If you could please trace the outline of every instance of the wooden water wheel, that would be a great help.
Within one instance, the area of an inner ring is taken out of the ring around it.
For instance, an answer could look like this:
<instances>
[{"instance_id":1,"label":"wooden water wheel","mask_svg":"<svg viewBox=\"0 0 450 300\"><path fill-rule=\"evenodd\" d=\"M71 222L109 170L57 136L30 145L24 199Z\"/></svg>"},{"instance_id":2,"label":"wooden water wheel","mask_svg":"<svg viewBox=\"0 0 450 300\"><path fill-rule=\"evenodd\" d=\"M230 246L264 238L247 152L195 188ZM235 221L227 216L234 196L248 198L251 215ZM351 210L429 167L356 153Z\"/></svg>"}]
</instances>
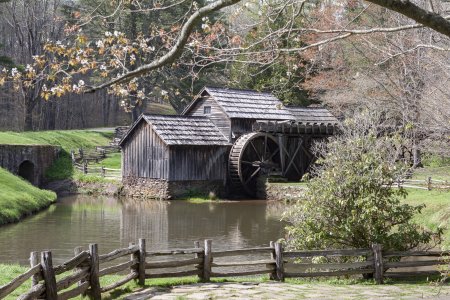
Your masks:
<instances>
[{"instance_id":1,"label":"wooden water wheel","mask_svg":"<svg viewBox=\"0 0 450 300\"><path fill-rule=\"evenodd\" d=\"M233 189L241 190L250 196L255 197L257 181L260 176L269 174L280 170L279 156L279 146L275 139L272 135L265 133L254 132L243 135L236 140L230 152L229 161L229 175Z\"/></svg>"}]
</instances>

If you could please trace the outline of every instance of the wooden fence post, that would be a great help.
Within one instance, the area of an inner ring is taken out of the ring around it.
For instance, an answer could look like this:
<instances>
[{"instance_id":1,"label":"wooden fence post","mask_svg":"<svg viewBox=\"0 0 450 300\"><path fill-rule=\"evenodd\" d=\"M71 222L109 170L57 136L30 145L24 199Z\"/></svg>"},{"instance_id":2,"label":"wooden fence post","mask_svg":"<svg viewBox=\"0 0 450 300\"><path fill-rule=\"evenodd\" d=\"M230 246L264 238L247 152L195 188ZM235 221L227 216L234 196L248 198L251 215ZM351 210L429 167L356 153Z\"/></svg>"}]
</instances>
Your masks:
<instances>
[{"instance_id":1,"label":"wooden fence post","mask_svg":"<svg viewBox=\"0 0 450 300\"><path fill-rule=\"evenodd\" d=\"M30 266L33 267L39 264L39 253L37 252L31 252L30 255ZM36 274L31 277L32 281L31 285L32 287L38 284L40 277L40 273Z\"/></svg>"},{"instance_id":2,"label":"wooden fence post","mask_svg":"<svg viewBox=\"0 0 450 300\"><path fill-rule=\"evenodd\" d=\"M383 282L383 275L384 271L382 253L382 245L378 244L372 244L372 247L374 259L374 266L375 272L374 277L377 284L382 284Z\"/></svg>"},{"instance_id":3,"label":"wooden fence post","mask_svg":"<svg viewBox=\"0 0 450 300\"><path fill-rule=\"evenodd\" d=\"M105 177L105 170L104 166L101 166L101 176L104 177Z\"/></svg>"},{"instance_id":4,"label":"wooden fence post","mask_svg":"<svg viewBox=\"0 0 450 300\"><path fill-rule=\"evenodd\" d=\"M432 188L432 178L430 177L428 177L427 182L427 188L430 192Z\"/></svg>"},{"instance_id":5,"label":"wooden fence post","mask_svg":"<svg viewBox=\"0 0 450 300\"><path fill-rule=\"evenodd\" d=\"M212 240L205 240L204 245L205 246L204 250L204 254L203 273L203 280L208 282L210 281L211 273L212 253Z\"/></svg>"},{"instance_id":6,"label":"wooden fence post","mask_svg":"<svg viewBox=\"0 0 450 300\"><path fill-rule=\"evenodd\" d=\"M203 281L203 265L201 262L198 266L199 273L198 278ZM200 248L200 242L198 241L194 241L194 248ZM193 256L196 258L203 258L203 253L197 253Z\"/></svg>"},{"instance_id":7,"label":"wooden fence post","mask_svg":"<svg viewBox=\"0 0 450 300\"><path fill-rule=\"evenodd\" d=\"M71 150L70 155L71 155L72 163L73 164L77 163L76 162L74 151L75 150Z\"/></svg>"},{"instance_id":8,"label":"wooden fence post","mask_svg":"<svg viewBox=\"0 0 450 300\"><path fill-rule=\"evenodd\" d=\"M90 244L89 246L90 258L90 279L89 277L91 289L90 287L89 297L92 299L99 300L101 299L101 292L99 278L99 262L98 245L96 244Z\"/></svg>"},{"instance_id":9,"label":"wooden fence post","mask_svg":"<svg viewBox=\"0 0 450 300\"><path fill-rule=\"evenodd\" d=\"M86 174L88 173L88 169L87 162L85 159L83 162L83 173Z\"/></svg>"},{"instance_id":10,"label":"wooden fence post","mask_svg":"<svg viewBox=\"0 0 450 300\"><path fill-rule=\"evenodd\" d=\"M145 274L146 254L146 243L145 239L139 239L139 263L138 267L139 281L139 285L144 286L145 284Z\"/></svg>"},{"instance_id":11,"label":"wooden fence post","mask_svg":"<svg viewBox=\"0 0 450 300\"><path fill-rule=\"evenodd\" d=\"M46 252L41 252L41 264L43 276L45 284L45 291L46 299L49 300L57 300L57 291L55 274L52 263L52 255L50 251L44 251Z\"/></svg>"},{"instance_id":12,"label":"wooden fence post","mask_svg":"<svg viewBox=\"0 0 450 300\"><path fill-rule=\"evenodd\" d=\"M284 267L283 252L283 248L281 243L277 242L275 244L275 249L276 269L276 279L279 281L284 281Z\"/></svg>"},{"instance_id":13,"label":"wooden fence post","mask_svg":"<svg viewBox=\"0 0 450 300\"><path fill-rule=\"evenodd\" d=\"M76 256L80 254L82 251L83 253L83 248L81 246L77 246L79 247L74 248L74 255ZM77 285L80 286L86 281L84 280L82 280L78 282ZM75 268L74 271L75 272L79 271L79 268ZM86 293L81 294L84 296L86 296Z\"/></svg>"},{"instance_id":14,"label":"wooden fence post","mask_svg":"<svg viewBox=\"0 0 450 300\"><path fill-rule=\"evenodd\" d=\"M272 249L271 254L271 258L272 260L276 260L275 250L275 246L273 241L270 241L270 244L269 244ZM276 268L269 276L270 280L275 280L277 277Z\"/></svg>"}]
</instances>

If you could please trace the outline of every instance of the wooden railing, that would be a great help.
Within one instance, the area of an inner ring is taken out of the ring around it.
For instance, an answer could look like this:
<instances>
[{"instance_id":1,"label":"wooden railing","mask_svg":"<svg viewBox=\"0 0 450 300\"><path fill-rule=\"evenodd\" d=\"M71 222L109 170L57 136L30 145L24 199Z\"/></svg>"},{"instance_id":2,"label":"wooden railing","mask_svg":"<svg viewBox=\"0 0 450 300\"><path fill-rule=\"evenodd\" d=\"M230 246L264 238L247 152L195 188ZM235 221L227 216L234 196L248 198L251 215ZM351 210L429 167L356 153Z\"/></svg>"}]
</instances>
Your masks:
<instances>
[{"instance_id":1,"label":"wooden railing","mask_svg":"<svg viewBox=\"0 0 450 300\"><path fill-rule=\"evenodd\" d=\"M427 190L438 189L450 189L450 181L446 180L432 179L432 177L428 177L428 178L423 180L411 179L405 178L407 179L398 179L393 187L397 187L410 188Z\"/></svg>"},{"instance_id":2,"label":"wooden railing","mask_svg":"<svg viewBox=\"0 0 450 300\"><path fill-rule=\"evenodd\" d=\"M100 160L105 159L109 153L119 152L120 150L118 147L108 146L101 147L99 146L94 149L85 150L87 149L81 149L81 148L76 151L71 151L72 164L74 168L84 173L103 177L107 178L120 180L122 178L122 174L121 169L107 168L103 166L90 165L90 163L94 163L98 164Z\"/></svg>"},{"instance_id":3,"label":"wooden railing","mask_svg":"<svg viewBox=\"0 0 450 300\"><path fill-rule=\"evenodd\" d=\"M287 278L352 275L359 274L373 274L377 283L382 283L385 277L432 275L440 275L439 271L392 272L391 269L431 266L438 266L449 263L450 252L431 251L383 252L381 245L376 244L370 249L313 250L305 251L284 251L282 244L271 242L268 247L212 251L212 240L205 240L204 247L200 247L197 241L192 249L175 249L160 251L147 251L145 240L141 238L137 245L115 250L107 254L99 255L97 244L91 244L88 251L83 251L81 247L76 248L74 257L60 265L53 266L51 252L47 251L40 253L32 252L30 258L31 265L30 269L0 288L0 300L31 279L31 288L17 299L68 299L87 294L92 299L101 299L101 294L117 288L135 279L143 286L146 278L156 278L196 276L203 281L208 281L214 277L231 277L268 274L272 280L283 281ZM100 277L117 273L123 276L116 282L106 286L100 286ZM410 257L433 257L429 260L405 261L400 259ZM314 263L313 258L320 258L328 262ZM119 264L111 265L117 258L122 260ZM346 258L347 262L335 258ZM229 257L239 257L229 261ZM122 258L129 256L128 261Z\"/></svg>"},{"instance_id":4,"label":"wooden railing","mask_svg":"<svg viewBox=\"0 0 450 300\"><path fill-rule=\"evenodd\" d=\"M82 164L76 163L72 164L76 169L80 171L84 174L89 174L104 177L104 178L115 179L120 180L122 177L122 169L107 168L103 166L91 166L86 163L86 162Z\"/></svg>"}]
</instances>

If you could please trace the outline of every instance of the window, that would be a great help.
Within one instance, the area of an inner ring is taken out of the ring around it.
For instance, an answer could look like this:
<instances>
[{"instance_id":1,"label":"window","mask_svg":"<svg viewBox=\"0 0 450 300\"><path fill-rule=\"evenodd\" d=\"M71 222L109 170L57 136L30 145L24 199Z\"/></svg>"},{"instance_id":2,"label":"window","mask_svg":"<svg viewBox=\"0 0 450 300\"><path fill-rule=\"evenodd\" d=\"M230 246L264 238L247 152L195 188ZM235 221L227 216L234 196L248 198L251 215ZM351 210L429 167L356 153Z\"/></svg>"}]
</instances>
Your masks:
<instances>
[{"instance_id":1,"label":"window","mask_svg":"<svg viewBox=\"0 0 450 300\"><path fill-rule=\"evenodd\" d=\"M204 114L210 114L211 112L211 106L204 106Z\"/></svg>"}]
</instances>

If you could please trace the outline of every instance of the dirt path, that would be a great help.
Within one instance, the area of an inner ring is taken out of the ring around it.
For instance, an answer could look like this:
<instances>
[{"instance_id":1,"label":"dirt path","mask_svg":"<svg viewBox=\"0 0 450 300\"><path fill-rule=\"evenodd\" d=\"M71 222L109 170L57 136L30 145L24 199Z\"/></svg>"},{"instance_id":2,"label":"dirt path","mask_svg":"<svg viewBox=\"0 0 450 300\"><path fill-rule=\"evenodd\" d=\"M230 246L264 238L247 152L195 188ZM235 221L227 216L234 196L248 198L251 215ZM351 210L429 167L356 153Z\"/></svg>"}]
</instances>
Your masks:
<instances>
[{"instance_id":1,"label":"dirt path","mask_svg":"<svg viewBox=\"0 0 450 300\"><path fill-rule=\"evenodd\" d=\"M317 283L313 284L295 284L269 282L265 283L210 283L175 286L171 288L148 288L123 298L127 300L160 299L171 299L175 300L190 299L275 299L279 300L296 299L450 299L450 285L440 287L429 285L403 284L373 286L375 285L341 285L321 284Z\"/></svg>"}]
</instances>

